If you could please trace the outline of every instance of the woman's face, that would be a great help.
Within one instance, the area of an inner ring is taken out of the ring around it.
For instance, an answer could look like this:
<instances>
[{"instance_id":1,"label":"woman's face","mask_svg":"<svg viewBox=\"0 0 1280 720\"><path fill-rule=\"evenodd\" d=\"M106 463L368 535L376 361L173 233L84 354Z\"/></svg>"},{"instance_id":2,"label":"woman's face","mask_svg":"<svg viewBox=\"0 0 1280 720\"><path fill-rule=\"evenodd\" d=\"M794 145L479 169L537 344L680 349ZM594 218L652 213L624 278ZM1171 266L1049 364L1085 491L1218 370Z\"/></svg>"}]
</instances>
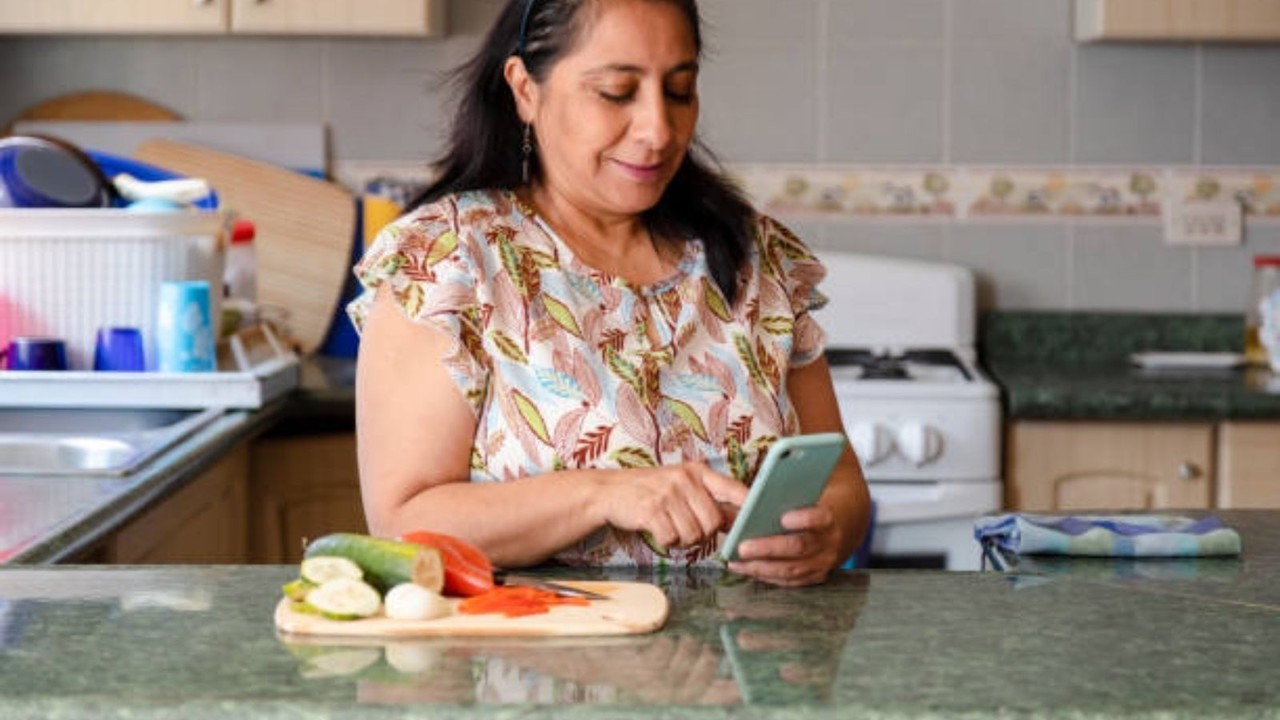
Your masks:
<instances>
[{"instance_id":1,"label":"woman's face","mask_svg":"<svg viewBox=\"0 0 1280 720\"><path fill-rule=\"evenodd\" d=\"M681 164L694 133L698 115L697 76L697 50L687 16L672 3L641 0L608 0L584 11L592 14L576 47L557 62L544 82L533 90L532 114L543 178L549 190L565 197L582 209L606 215L634 215L654 206Z\"/></svg>"}]
</instances>

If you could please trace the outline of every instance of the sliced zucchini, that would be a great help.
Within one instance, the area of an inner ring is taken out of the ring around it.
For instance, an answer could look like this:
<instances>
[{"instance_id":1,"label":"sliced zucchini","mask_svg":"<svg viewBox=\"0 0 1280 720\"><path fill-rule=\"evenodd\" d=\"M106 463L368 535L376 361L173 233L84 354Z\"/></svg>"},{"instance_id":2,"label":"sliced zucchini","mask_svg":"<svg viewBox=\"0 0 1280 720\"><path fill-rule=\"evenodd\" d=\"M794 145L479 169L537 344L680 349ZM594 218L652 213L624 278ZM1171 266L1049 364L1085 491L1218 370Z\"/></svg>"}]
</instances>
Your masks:
<instances>
[{"instance_id":1,"label":"sliced zucchini","mask_svg":"<svg viewBox=\"0 0 1280 720\"><path fill-rule=\"evenodd\" d=\"M363 572L357 564L346 557L330 556L317 556L304 559L301 563L300 569L302 579L315 585L321 584L329 580L339 578L363 579Z\"/></svg>"},{"instance_id":2,"label":"sliced zucchini","mask_svg":"<svg viewBox=\"0 0 1280 720\"><path fill-rule=\"evenodd\" d=\"M302 578L298 578L282 586L282 590L285 596L296 602L301 602L305 601L308 593L317 585Z\"/></svg>"},{"instance_id":3,"label":"sliced zucchini","mask_svg":"<svg viewBox=\"0 0 1280 720\"><path fill-rule=\"evenodd\" d=\"M437 549L416 544L351 533L335 533L318 538L307 546L304 554L306 558L330 556L347 558L364 570L364 579L383 593L400 583L413 582L437 593L442 590L444 582L444 568L441 552Z\"/></svg>"},{"instance_id":4,"label":"sliced zucchini","mask_svg":"<svg viewBox=\"0 0 1280 720\"><path fill-rule=\"evenodd\" d=\"M338 620L350 620L368 617L377 614L381 607L381 598L377 590L361 580L339 577L320 584L308 594L305 604L312 606L327 618Z\"/></svg>"}]
</instances>

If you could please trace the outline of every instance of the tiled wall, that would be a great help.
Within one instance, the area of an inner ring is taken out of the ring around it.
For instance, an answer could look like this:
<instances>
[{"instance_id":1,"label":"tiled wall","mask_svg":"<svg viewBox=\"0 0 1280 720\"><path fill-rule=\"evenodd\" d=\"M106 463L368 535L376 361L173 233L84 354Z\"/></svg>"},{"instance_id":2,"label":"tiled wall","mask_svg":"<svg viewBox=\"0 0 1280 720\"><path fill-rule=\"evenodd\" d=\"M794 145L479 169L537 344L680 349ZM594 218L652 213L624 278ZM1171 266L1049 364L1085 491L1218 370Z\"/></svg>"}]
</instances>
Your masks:
<instances>
[{"instance_id":1,"label":"tiled wall","mask_svg":"<svg viewBox=\"0 0 1280 720\"><path fill-rule=\"evenodd\" d=\"M1280 168L1280 45L1076 45L1071 38L1071 0L701 0L709 25L710 53L702 84L704 137L734 167L777 163L811 168L903 166L1069 170L1086 167L1118 172L1211 166ZM154 99L193 119L324 121L331 127L333 156L339 161L419 161L435 152L446 121L447 91L437 84L443 72L468 56L501 0L450 0L451 34L435 40L2 38L0 51L0 121L42 98L84 88L120 88ZM1243 307L1252 253L1280 253L1280 223L1250 222L1243 248L1167 248L1156 222L1060 219L898 218L889 221L807 215L783 216L815 245L958 262L979 272L984 306L1011 309L1235 311Z\"/></svg>"}]
</instances>

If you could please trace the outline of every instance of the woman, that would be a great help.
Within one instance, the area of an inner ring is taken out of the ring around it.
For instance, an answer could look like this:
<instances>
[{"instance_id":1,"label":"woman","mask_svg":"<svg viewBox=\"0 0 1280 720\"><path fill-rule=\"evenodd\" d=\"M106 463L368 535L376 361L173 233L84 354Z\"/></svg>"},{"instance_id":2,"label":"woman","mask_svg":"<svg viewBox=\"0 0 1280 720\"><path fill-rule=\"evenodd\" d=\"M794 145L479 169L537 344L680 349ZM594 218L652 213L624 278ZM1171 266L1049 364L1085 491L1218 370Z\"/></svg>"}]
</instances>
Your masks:
<instances>
[{"instance_id":1,"label":"woman","mask_svg":"<svg viewBox=\"0 0 1280 720\"><path fill-rule=\"evenodd\" d=\"M464 94L438 180L410 212L382 234L356 269L366 291L349 309L362 334L356 385L361 486L371 532L387 536L422 527L466 537L502 566L515 567L552 559L577 565L710 562L767 447L779 436L842 430L817 325L809 315L823 270L804 245L776 222L754 214L734 189L693 154L701 37L696 0L510 0L477 56L463 70ZM784 517L789 534L746 542L731 569L779 585L815 584L854 550L866 531L869 497L852 451L846 453L819 503Z\"/></svg>"}]
</instances>

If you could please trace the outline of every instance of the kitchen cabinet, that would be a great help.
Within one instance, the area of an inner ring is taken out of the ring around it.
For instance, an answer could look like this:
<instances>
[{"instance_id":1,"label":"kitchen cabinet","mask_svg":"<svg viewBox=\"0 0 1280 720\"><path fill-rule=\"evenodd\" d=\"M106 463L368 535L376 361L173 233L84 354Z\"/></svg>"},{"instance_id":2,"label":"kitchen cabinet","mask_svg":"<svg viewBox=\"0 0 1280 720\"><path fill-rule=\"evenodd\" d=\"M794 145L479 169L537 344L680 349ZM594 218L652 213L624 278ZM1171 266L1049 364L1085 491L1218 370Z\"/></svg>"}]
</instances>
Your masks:
<instances>
[{"instance_id":1,"label":"kitchen cabinet","mask_svg":"<svg viewBox=\"0 0 1280 720\"><path fill-rule=\"evenodd\" d=\"M272 563L292 563L300 561L304 541L334 532L367 532L361 501L354 432L298 436L268 437L256 441L252 450L250 481L251 510L250 521L250 556L253 562Z\"/></svg>"},{"instance_id":2,"label":"kitchen cabinet","mask_svg":"<svg viewBox=\"0 0 1280 720\"><path fill-rule=\"evenodd\" d=\"M195 34L436 36L444 33L447 0L38 0L0 0L0 33L59 34Z\"/></svg>"},{"instance_id":3,"label":"kitchen cabinet","mask_svg":"<svg viewBox=\"0 0 1280 720\"><path fill-rule=\"evenodd\" d=\"M1280 0L1076 0L1075 36L1078 41L1235 41L1251 42L1280 40Z\"/></svg>"},{"instance_id":4,"label":"kitchen cabinet","mask_svg":"<svg viewBox=\"0 0 1280 720\"><path fill-rule=\"evenodd\" d=\"M96 559L116 564L197 564L244 563L248 560L247 485L250 455L247 443L241 443L190 482L137 517L109 538Z\"/></svg>"},{"instance_id":5,"label":"kitchen cabinet","mask_svg":"<svg viewBox=\"0 0 1280 720\"><path fill-rule=\"evenodd\" d=\"M1010 425L1006 445L1006 505L1013 510L1042 511L1071 511L1103 508L1141 510L1164 508L1209 508L1211 503L1214 429L1213 423L1142 423L1017 421Z\"/></svg>"},{"instance_id":6,"label":"kitchen cabinet","mask_svg":"<svg viewBox=\"0 0 1280 720\"><path fill-rule=\"evenodd\" d=\"M231 32L242 34L383 35L425 36L442 34L446 3L442 0L231 0Z\"/></svg>"},{"instance_id":7,"label":"kitchen cabinet","mask_svg":"<svg viewBox=\"0 0 1280 720\"><path fill-rule=\"evenodd\" d=\"M0 33L100 33L105 34L122 33L222 34L227 31L228 0L0 0Z\"/></svg>"},{"instance_id":8,"label":"kitchen cabinet","mask_svg":"<svg viewBox=\"0 0 1280 720\"><path fill-rule=\"evenodd\" d=\"M1218 440L1218 459L1217 506L1221 508L1280 508L1280 422L1225 422L1220 425Z\"/></svg>"}]
</instances>

